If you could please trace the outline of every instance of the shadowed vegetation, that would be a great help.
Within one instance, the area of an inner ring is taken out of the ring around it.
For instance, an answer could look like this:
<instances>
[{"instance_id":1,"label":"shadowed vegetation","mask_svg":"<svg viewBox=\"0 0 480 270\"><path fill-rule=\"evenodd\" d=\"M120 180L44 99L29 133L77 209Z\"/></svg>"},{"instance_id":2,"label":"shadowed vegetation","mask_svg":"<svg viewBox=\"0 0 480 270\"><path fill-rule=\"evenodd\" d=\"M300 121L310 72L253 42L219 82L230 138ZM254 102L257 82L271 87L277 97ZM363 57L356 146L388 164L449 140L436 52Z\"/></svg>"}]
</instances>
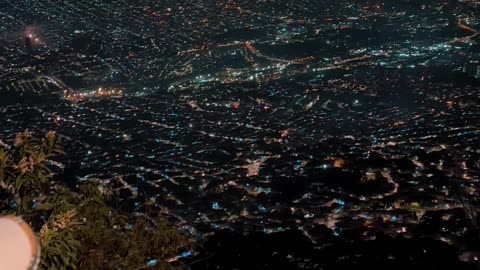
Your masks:
<instances>
[{"instance_id":1,"label":"shadowed vegetation","mask_svg":"<svg viewBox=\"0 0 480 270\"><path fill-rule=\"evenodd\" d=\"M81 184L76 191L66 187L53 171L52 160L63 154L59 139L54 132L49 132L42 140L34 138L26 131L17 135L12 146L0 146L0 215L10 214L22 217L36 232L42 246L41 269L182 269L187 267L176 260L179 254L193 248L194 243L190 237L181 233L165 221L162 217L144 213L133 215L112 207L113 192L104 185L101 190L95 183Z\"/></svg>"}]
</instances>

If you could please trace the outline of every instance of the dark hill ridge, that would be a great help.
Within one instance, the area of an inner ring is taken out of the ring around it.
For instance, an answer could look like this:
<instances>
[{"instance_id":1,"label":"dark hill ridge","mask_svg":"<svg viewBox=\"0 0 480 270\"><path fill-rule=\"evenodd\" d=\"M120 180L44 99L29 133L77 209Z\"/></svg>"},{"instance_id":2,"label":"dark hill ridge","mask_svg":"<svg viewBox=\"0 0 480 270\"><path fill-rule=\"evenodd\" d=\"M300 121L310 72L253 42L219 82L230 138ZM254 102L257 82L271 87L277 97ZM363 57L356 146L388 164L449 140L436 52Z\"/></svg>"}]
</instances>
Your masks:
<instances>
[{"instance_id":1,"label":"dark hill ridge","mask_svg":"<svg viewBox=\"0 0 480 270\"><path fill-rule=\"evenodd\" d=\"M329 235L329 229L318 228L318 238L322 237L323 248L316 248L301 231L288 231L272 234L252 233L246 236L226 231L217 232L204 246L204 253L187 261L192 270L206 270L214 269L231 270L236 269L241 270L260 269L264 270L289 269L341 269L345 267L353 267L359 269L472 269L473 265L458 261L455 248L443 242L430 239L408 239L400 236L394 238L378 233L375 240L367 241L358 238L348 241Z\"/></svg>"}]
</instances>

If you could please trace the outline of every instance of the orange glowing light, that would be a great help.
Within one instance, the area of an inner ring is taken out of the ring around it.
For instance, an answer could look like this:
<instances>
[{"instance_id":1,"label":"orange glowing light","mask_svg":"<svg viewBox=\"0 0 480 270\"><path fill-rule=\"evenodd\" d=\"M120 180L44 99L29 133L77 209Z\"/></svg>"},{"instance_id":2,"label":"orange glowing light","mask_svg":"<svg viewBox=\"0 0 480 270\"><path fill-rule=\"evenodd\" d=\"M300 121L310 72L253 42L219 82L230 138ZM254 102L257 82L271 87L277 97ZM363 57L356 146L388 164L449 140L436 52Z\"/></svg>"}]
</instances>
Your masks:
<instances>
[{"instance_id":1,"label":"orange glowing light","mask_svg":"<svg viewBox=\"0 0 480 270\"><path fill-rule=\"evenodd\" d=\"M337 168L342 168L344 165L345 161L342 159L336 159L334 162L334 167Z\"/></svg>"}]
</instances>

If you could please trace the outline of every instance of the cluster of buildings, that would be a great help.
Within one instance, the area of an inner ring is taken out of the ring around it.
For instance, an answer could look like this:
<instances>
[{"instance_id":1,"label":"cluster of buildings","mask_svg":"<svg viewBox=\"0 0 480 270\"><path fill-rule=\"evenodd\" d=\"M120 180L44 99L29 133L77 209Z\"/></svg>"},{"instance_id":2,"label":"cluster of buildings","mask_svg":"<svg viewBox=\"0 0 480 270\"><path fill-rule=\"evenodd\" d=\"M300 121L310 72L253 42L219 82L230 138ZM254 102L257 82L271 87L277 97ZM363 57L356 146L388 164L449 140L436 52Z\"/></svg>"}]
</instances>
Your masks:
<instances>
[{"instance_id":1,"label":"cluster of buildings","mask_svg":"<svg viewBox=\"0 0 480 270\"><path fill-rule=\"evenodd\" d=\"M361 235L365 239L375 239L375 230L414 238L424 233L450 243L462 236L468 226L460 213L466 200L475 203L480 163L478 80L465 81L461 74L479 78L479 46L480 12L477 1L331 1L172 0L158 1L91 1L55 0L49 1L0 1L2 8L0 15L0 93L11 93L15 105L0 106L0 142L6 142L17 132L27 128L35 132L54 130L62 137L67 152L79 165L79 179L111 184L122 191L128 203L138 205L148 201L191 232L209 232L221 228L256 230L269 233L296 227L313 240L318 226L324 226L336 237L342 237L350 230L366 229ZM437 214L441 227L428 231L421 226ZM53 94L65 96L67 101L52 101L43 97ZM23 97L34 94L36 103L25 103Z\"/></svg>"}]
</instances>

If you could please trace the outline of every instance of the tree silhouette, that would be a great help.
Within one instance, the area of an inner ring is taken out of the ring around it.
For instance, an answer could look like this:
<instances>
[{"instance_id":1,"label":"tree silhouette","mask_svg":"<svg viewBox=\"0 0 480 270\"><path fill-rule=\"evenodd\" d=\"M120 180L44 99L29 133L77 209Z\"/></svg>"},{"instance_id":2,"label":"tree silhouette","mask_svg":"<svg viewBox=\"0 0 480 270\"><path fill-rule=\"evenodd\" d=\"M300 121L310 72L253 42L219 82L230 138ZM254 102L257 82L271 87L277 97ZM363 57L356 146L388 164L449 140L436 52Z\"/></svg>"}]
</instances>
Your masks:
<instances>
[{"instance_id":1,"label":"tree silhouette","mask_svg":"<svg viewBox=\"0 0 480 270\"><path fill-rule=\"evenodd\" d=\"M194 243L190 237L181 233L169 224L160 216L149 213L134 215L112 207L111 192L107 187L101 190L93 183L81 184L75 192L56 179L48 163L53 159L63 153L59 139L54 132L50 132L41 140L34 138L26 131L16 136L13 146L0 148L0 215L10 214L22 217L36 232L42 246L41 269L139 269L153 267L157 269L181 269L186 266L177 261L181 253L193 248Z\"/></svg>"}]
</instances>

